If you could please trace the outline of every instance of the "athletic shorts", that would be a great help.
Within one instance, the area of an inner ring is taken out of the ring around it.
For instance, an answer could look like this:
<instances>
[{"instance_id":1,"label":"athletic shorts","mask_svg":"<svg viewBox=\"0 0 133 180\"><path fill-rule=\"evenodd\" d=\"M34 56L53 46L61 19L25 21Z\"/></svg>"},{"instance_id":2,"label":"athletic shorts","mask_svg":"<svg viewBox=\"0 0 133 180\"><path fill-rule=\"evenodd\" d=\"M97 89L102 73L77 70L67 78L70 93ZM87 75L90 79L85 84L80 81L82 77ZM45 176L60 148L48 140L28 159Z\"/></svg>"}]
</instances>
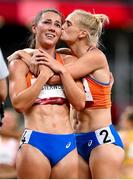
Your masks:
<instances>
[{"instance_id":1,"label":"athletic shorts","mask_svg":"<svg viewBox=\"0 0 133 180\"><path fill-rule=\"evenodd\" d=\"M89 157L92 150L96 147L102 144L114 144L122 148L123 148L123 144L121 139L117 132L112 124L108 126L97 130L93 132L83 133L76 134L76 141L78 153L87 161L89 160Z\"/></svg>"},{"instance_id":2,"label":"athletic shorts","mask_svg":"<svg viewBox=\"0 0 133 180\"><path fill-rule=\"evenodd\" d=\"M55 165L61 160L69 153L76 148L76 141L75 134L49 134L36 131L28 130L30 129L25 129L25 131L23 133L20 143L20 149L23 144L29 144L38 149L43 155L47 157L50 162L51 166L53 166Z\"/></svg>"}]
</instances>

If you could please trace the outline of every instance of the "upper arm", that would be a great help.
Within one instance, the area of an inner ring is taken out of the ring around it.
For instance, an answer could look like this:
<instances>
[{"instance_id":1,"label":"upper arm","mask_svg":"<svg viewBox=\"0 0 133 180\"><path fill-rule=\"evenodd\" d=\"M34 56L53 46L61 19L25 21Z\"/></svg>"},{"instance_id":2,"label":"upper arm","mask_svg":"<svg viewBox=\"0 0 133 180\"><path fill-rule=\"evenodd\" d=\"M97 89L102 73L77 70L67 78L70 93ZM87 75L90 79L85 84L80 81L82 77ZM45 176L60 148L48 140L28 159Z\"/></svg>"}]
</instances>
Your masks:
<instances>
[{"instance_id":1,"label":"upper arm","mask_svg":"<svg viewBox=\"0 0 133 180\"><path fill-rule=\"evenodd\" d=\"M84 90L82 82L80 80L76 80L76 83L78 87L82 90L83 90L84 93Z\"/></svg>"},{"instance_id":2,"label":"upper arm","mask_svg":"<svg viewBox=\"0 0 133 180\"><path fill-rule=\"evenodd\" d=\"M27 88L26 80L26 76L29 70L28 69L26 65L21 61L20 61L14 60L16 61L12 61L9 65L9 73L10 71L9 78L9 93L12 101L15 97L16 97L16 95L22 91Z\"/></svg>"},{"instance_id":3,"label":"upper arm","mask_svg":"<svg viewBox=\"0 0 133 180\"><path fill-rule=\"evenodd\" d=\"M75 56L63 54L61 56L63 60L64 64L65 65L73 63L77 61L77 57Z\"/></svg>"},{"instance_id":4,"label":"upper arm","mask_svg":"<svg viewBox=\"0 0 133 180\"><path fill-rule=\"evenodd\" d=\"M77 60L76 61L65 65L65 66L70 73L74 79L78 79L83 77L99 69L104 67L105 60L105 56L101 53L96 52L94 51L95 52L91 51L93 52L88 52L81 57Z\"/></svg>"}]
</instances>

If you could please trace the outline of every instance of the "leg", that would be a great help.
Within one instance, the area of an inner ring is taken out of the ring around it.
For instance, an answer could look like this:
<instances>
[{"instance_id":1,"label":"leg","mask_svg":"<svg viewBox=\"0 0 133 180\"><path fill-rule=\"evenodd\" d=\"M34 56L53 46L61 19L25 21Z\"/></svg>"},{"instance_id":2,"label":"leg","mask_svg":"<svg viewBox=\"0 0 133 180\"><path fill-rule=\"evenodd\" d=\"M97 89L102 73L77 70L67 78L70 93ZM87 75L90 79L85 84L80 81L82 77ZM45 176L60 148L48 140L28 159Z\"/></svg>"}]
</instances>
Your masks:
<instances>
[{"instance_id":1,"label":"leg","mask_svg":"<svg viewBox=\"0 0 133 180\"><path fill-rule=\"evenodd\" d=\"M67 155L52 168L51 179L78 179L78 157L77 150L75 149L72 151Z\"/></svg>"},{"instance_id":2,"label":"leg","mask_svg":"<svg viewBox=\"0 0 133 180\"><path fill-rule=\"evenodd\" d=\"M124 160L124 150L121 148L113 144L102 144L104 145L100 145L93 149L91 153L89 163L92 176L92 178L97 179L119 179L120 177L120 172L123 160Z\"/></svg>"},{"instance_id":3,"label":"leg","mask_svg":"<svg viewBox=\"0 0 133 180\"><path fill-rule=\"evenodd\" d=\"M47 178L47 180L50 176L51 171L51 167L49 162L47 158L38 150L32 146L28 144L23 144L21 148L18 153L17 158L16 165L18 178L23 179L43 179Z\"/></svg>"},{"instance_id":4,"label":"leg","mask_svg":"<svg viewBox=\"0 0 133 180\"><path fill-rule=\"evenodd\" d=\"M89 163L88 165L87 161L85 161L79 154L79 170L78 168L79 179L91 179L91 173L89 167Z\"/></svg>"}]
</instances>

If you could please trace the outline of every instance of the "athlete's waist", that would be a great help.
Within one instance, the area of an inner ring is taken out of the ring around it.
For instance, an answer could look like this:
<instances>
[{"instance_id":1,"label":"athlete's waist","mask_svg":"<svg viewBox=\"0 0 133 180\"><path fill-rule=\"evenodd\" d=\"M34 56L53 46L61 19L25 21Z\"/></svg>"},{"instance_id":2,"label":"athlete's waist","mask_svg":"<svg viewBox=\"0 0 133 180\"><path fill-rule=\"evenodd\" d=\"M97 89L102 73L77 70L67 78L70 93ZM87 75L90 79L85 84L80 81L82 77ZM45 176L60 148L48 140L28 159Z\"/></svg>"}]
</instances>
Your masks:
<instances>
[{"instance_id":1,"label":"athlete's waist","mask_svg":"<svg viewBox=\"0 0 133 180\"><path fill-rule=\"evenodd\" d=\"M94 130L90 130L86 132L82 132L76 133L76 136L80 136L79 137L83 135L86 136L84 135L88 136L88 134L92 134L98 132L96 131L101 131L103 129L110 128L114 128L113 124L108 124L108 125L98 128L97 128Z\"/></svg>"},{"instance_id":2,"label":"athlete's waist","mask_svg":"<svg viewBox=\"0 0 133 180\"><path fill-rule=\"evenodd\" d=\"M45 132L50 133L58 133L60 134L64 133L68 133L72 132L72 128L70 122L69 116L63 117L64 116L57 117L59 118L52 116L54 117L45 118L41 117L43 118L34 118L36 119L29 118L25 119L25 128L31 129L33 130Z\"/></svg>"},{"instance_id":3,"label":"athlete's waist","mask_svg":"<svg viewBox=\"0 0 133 180\"><path fill-rule=\"evenodd\" d=\"M102 124L103 123L97 123L89 122L91 123L83 122L82 123L80 122L77 131L76 129L76 133L86 133L96 131L98 129L104 128L105 127L110 126L111 122L110 120L107 121Z\"/></svg>"},{"instance_id":4,"label":"athlete's waist","mask_svg":"<svg viewBox=\"0 0 133 180\"><path fill-rule=\"evenodd\" d=\"M101 128L105 126L107 126L112 123L111 119L111 116L110 109L99 109L101 110L94 109L96 110L92 109L88 109L84 110L85 111L79 113L78 115L79 125L79 129L81 129L81 130L86 132L89 131L93 131L99 128Z\"/></svg>"}]
</instances>

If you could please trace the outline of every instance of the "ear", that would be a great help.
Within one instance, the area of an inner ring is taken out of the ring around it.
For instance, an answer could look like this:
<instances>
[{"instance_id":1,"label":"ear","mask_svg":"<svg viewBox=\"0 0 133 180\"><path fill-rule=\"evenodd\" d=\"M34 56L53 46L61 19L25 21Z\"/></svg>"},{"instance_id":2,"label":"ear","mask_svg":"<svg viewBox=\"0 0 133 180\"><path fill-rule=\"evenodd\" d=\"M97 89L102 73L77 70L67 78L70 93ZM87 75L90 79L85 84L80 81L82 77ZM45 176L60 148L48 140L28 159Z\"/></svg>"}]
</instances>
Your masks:
<instances>
[{"instance_id":1,"label":"ear","mask_svg":"<svg viewBox=\"0 0 133 180\"><path fill-rule=\"evenodd\" d=\"M35 35L36 33L36 25L34 24L32 24L32 31Z\"/></svg>"},{"instance_id":2,"label":"ear","mask_svg":"<svg viewBox=\"0 0 133 180\"><path fill-rule=\"evenodd\" d=\"M83 30L82 29L79 33L79 38L81 39L85 37L87 37L88 34L87 31Z\"/></svg>"}]
</instances>

